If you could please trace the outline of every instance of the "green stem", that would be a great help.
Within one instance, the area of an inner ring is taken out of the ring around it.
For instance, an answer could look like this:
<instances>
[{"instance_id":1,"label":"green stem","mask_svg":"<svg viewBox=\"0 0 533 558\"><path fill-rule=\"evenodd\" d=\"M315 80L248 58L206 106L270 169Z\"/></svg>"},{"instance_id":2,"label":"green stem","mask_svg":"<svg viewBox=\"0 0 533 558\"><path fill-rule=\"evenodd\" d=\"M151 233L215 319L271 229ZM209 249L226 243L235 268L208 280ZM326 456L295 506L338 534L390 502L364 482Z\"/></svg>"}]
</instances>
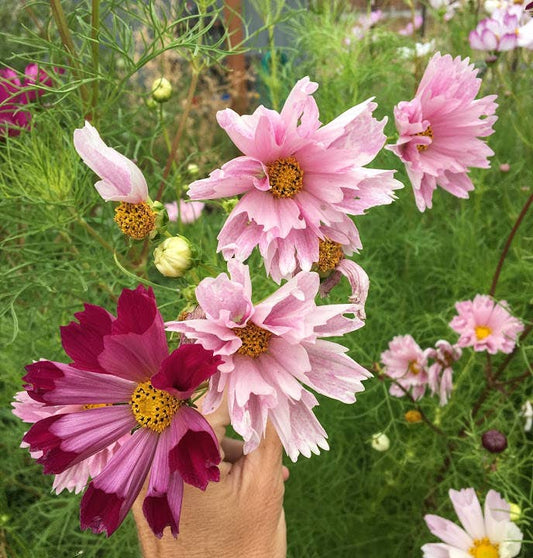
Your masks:
<instances>
[{"instance_id":1,"label":"green stem","mask_svg":"<svg viewBox=\"0 0 533 558\"><path fill-rule=\"evenodd\" d=\"M178 129L174 138L172 144L163 173L162 178L155 200L159 201L163 194L167 179L173 164L175 161L179 146L183 135L190 110L192 105L192 101L195 93L198 82L200 70L193 65L192 68L192 75L190 84L185 105L179 124Z\"/></svg>"},{"instance_id":2,"label":"green stem","mask_svg":"<svg viewBox=\"0 0 533 558\"><path fill-rule=\"evenodd\" d=\"M100 243L99 244L114 255L115 255L115 251L111 245L104 239L100 235L93 227L88 224L85 220L72 209L71 208L71 213L79 224L96 240Z\"/></svg>"},{"instance_id":3,"label":"green stem","mask_svg":"<svg viewBox=\"0 0 533 558\"><path fill-rule=\"evenodd\" d=\"M505 259L515 235L529 208L533 201L533 194L531 194L524 205L508 237L503 249L495 271L489 293L490 296L494 296L495 291L503 265Z\"/></svg>"},{"instance_id":4,"label":"green stem","mask_svg":"<svg viewBox=\"0 0 533 558\"><path fill-rule=\"evenodd\" d=\"M74 44L60 0L50 0L51 10L63 44L70 58L70 63L72 67L72 72L76 80L81 80L81 71L78 62L78 57ZM82 99L84 112L88 109L89 103L89 95L85 83L80 83L80 94ZM85 115L89 121L91 118L91 114L89 113Z\"/></svg>"},{"instance_id":5,"label":"green stem","mask_svg":"<svg viewBox=\"0 0 533 558\"><path fill-rule=\"evenodd\" d=\"M97 116L97 107L99 92L99 35L100 13L100 0L92 0L91 29L91 34L92 42L91 46L93 67L93 71L95 78L92 86L91 107L91 111L93 115L93 118L96 122Z\"/></svg>"}]
</instances>

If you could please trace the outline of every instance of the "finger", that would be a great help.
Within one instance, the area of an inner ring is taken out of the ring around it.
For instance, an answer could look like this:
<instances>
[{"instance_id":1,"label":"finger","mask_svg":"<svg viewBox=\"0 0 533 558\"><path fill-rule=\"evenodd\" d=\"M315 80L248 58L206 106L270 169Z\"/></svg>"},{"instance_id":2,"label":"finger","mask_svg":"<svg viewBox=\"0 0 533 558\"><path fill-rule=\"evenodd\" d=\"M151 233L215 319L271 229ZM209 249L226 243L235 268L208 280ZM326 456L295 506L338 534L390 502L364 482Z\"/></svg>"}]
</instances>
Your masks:
<instances>
[{"instance_id":1,"label":"finger","mask_svg":"<svg viewBox=\"0 0 533 558\"><path fill-rule=\"evenodd\" d=\"M289 479L290 473L289 469L285 466L282 466L282 473L283 481L285 482Z\"/></svg>"},{"instance_id":2,"label":"finger","mask_svg":"<svg viewBox=\"0 0 533 558\"><path fill-rule=\"evenodd\" d=\"M230 463L234 463L240 459L243 455L243 442L232 438L226 437L221 440L221 447L224 453L224 460Z\"/></svg>"},{"instance_id":3,"label":"finger","mask_svg":"<svg viewBox=\"0 0 533 558\"><path fill-rule=\"evenodd\" d=\"M278 435L273 425L268 421L264 438L256 449L245 457L249 466L260 469L264 471L269 469L272 471L279 471L281 475L282 459L282 445Z\"/></svg>"},{"instance_id":4,"label":"finger","mask_svg":"<svg viewBox=\"0 0 533 558\"><path fill-rule=\"evenodd\" d=\"M205 415L203 415L210 424L214 431L219 441L223 440L225 436L227 426L230 424L230 419L227 402L226 394L225 393L218 408L212 413ZM198 408L199 412L203 414L202 406L206 396L204 395L197 400L196 404Z\"/></svg>"}]
</instances>

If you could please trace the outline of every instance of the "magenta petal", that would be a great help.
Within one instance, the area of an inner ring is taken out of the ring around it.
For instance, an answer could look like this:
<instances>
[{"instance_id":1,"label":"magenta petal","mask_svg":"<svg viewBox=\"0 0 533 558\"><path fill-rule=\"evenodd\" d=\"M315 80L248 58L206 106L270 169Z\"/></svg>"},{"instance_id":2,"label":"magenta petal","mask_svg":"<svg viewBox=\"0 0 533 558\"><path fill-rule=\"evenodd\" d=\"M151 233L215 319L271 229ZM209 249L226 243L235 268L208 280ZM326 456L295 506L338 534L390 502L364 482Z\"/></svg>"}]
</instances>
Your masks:
<instances>
[{"instance_id":1,"label":"magenta petal","mask_svg":"<svg viewBox=\"0 0 533 558\"><path fill-rule=\"evenodd\" d=\"M129 406L116 406L91 409L79 412L55 415L36 422L25 435L22 440L29 444L31 451L43 451L43 455L37 461L44 465L44 474L57 474L62 472L67 468L91 456L110 445L134 428L136 423Z\"/></svg>"},{"instance_id":2,"label":"magenta petal","mask_svg":"<svg viewBox=\"0 0 533 558\"><path fill-rule=\"evenodd\" d=\"M147 429L141 428L115 454L104 469L90 484L82 499L80 507L80 523L82 529L90 529L96 533L106 532L108 537L120 526L138 495L150 468L159 437L153 432Z\"/></svg>"},{"instance_id":3,"label":"magenta petal","mask_svg":"<svg viewBox=\"0 0 533 558\"><path fill-rule=\"evenodd\" d=\"M179 523L181 508L181 504L183 493L183 481L178 471L170 474L167 491L164 493L159 493L149 490L143 503L143 512L150 527L156 536L161 538L165 527L169 526L174 537L178 536L179 530Z\"/></svg>"},{"instance_id":4,"label":"magenta petal","mask_svg":"<svg viewBox=\"0 0 533 558\"><path fill-rule=\"evenodd\" d=\"M170 471L179 471L184 481L203 490L207 487L208 481L218 481L220 477L218 465L221 459L218 446L218 441L210 425L201 414L189 407L182 407L175 416L172 425L174 431L173 435L180 440L170 451L169 455Z\"/></svg>"},{"instance_id":5,"label":"magenta petal","mask_svg":"<svg viewBox=\"0 0 533 558\"><path fill-rule=\"evenodd\" d=\"M149 485L143 504L143 511L146 519L152 530L157 537L162 537L165 527L169 526L173 535L177 536L179 529L179 523L183 490L183 481L179 473L170 471L169 458L169 451L174 442L175 432L171 429L166 429L160 436L153 460Z\"/></svg>"},{"instance_id":6,"label":"magenta petal","mask_svg":"<svg viewBox=\"0 0 533 558\"><path fill-rule=\"evenodd\" d=\"M117 319L113 324L112 330L113 334L119 334L132 333L143 334L150 328L155 321L163 322L158 310L154 294L152 288L147 289L140 284L135 290L124 289L119 298L117 308Z\"/></svg>"},{"instance_id":7,"label":"magenta petal","mask_svg":"<svg viewBox=\"0 0 533 558\"><path fill-rule=\"evenodd\" d=\"M98 355L102 352L104 346L103 341L103 337L110 334L112 325L115 317L102 307L86 304L85 310L74 315L80 323L72 322L66 326L60 327L63 347L65 351L72 360L75 367L95 371L105 372L100 366L97 359Z\"/></svg>"},{"instance_id":8,"label":"magenta petal","mask_svg":"<svg viewBox=\"0 0 533 558\"><path fill-rule=\"evenodd\" d=\"M165 390L181 400L187 400L196 388L204 381L211 377L217 370L218 365L222 363L221 356L214 356L212 351L208 351L198 344L183 344L169 355L161 364L159 372L150 379L154 388Z\"/></svg>"},{"instance_id":9,"label":"magenta petal","mask_svg":"<svg viewBox=\"0 0 533 558\"><path fill-rule=\"evenodd\" d=\"M90 405L102 403L113 403L128 402L137 384L124 379L107 374L78 369L66 364L47 361L39 361L26 367L28 374L23 378L28 383L25 387L32 399L51 405Z\"/></svg>"}]
</instances>

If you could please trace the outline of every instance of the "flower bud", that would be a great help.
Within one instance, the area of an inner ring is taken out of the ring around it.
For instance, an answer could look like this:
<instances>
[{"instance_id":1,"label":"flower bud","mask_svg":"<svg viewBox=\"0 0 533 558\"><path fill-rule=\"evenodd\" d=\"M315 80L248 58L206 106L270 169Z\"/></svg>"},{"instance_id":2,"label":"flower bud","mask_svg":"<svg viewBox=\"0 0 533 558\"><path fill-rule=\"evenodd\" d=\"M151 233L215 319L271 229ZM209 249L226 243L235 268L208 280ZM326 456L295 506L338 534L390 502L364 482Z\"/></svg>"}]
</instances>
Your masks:
<instances>
[{"instance_id":1,"label":"flower bud","mask_svg":"<svg viewBox=\"0 0 533 558\"><path fill-rule=\"evenodd\" d=\"M172 92L172 87L170 82L166 78L162 77L154 81L152 85L151 92L152 97L156 102L161 103L168 101L170 99Z\"/></svg>"},{"instance_id":2,"label":"flower bud","mask_svg":"<svg viewBox=\"0 0 533 558\"><path fill-rule=\"evenodd\" d=\"M406 412L404 416L406 421L409 423L417 423L422 421L422 417L421 413L417 410L412 409Z\"/></svg>"},{"instance_id":3,"label":"flower bud","mask_svg":"<svg viewBox=\"0 0 533 558\"><path fill-rule=\"evenodd\" d=\"M189 165L188 163L187 169L188 173L192 176L195 176L199 174L199 166L194 163L190 163Z\"/></svg>"},{"instance_id":4,"label":"flower bud","mask_svg":"<svg viewBox=\"0 0 533 558\"><path fill-rule=\"evenodd\" d=\"M377 451L384 452L388 450L390 446L390 440L387 435L381 432L378 432L372 436L371 443L372 447Z\"/></svg>"},{"instance_id":5,"label":"flower bud","mask_svg":"<svg viewBox=\"0 0 533 558\"><path fill-rule=\"evenodd\" d=\"M522 511L519 505L518 505L514 503L509 503L510 509L510 520L514 522L515 522L519 521L522 515Z\"/></svg>"},{"instance_id":6,"label":"flower bud","mask_svg":"<svg viewBox=\"0 0 533 558\"><path fill-rule=\"evenodd\" d=\"M189 243L183 236L176 236L167 239L160 244L153 252L155 265L161 274L167 277L181 277L191 265L191 251Z\"/></svg>"},{"instance_id":7,"label":"flower bud","mask_svg":"<svg viewBox=\"0 0 533 558\"><path fill-rule=\"evenodd\" d=\"M482 444L485 449L492 453L500 453L504 451L507 447L507 440L505 435L501 432L493 429L486 432L482 435Z\"/></svg>"}]
</instances>

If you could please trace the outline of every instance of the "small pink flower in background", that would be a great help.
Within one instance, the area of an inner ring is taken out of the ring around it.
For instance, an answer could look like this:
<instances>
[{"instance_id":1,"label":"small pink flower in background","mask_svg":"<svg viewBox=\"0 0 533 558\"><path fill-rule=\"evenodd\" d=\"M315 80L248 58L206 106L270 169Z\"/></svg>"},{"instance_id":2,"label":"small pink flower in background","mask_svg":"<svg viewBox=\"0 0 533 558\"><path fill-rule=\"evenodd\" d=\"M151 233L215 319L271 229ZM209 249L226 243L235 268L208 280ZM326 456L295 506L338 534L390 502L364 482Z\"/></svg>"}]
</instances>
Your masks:
<instances>
[{"instance_id":1,"label":"small pink flower in background","mask_svg":"<svg viewBox=\"0 0 533 558\"><path fill-rule=\"evenodd\" d=\"M328 447L325 432L311 410L318 402L314 395L302 386L302 383L322 394L346 403L355 403L355 393L365 390L361 382L372 375L346 355L346 347L321 338L342 335L357 329L364 324L358 317L348 318L343 314L356 312L357 308L350 304L317 306L315 300L320 280L316 273L302 271L259 304L254 305L251 298L252 292L248 266L232 259L228 263L229 276L224 273L215 278L205 278L197 287L196 296L206 318L166 323L168 330L180 332L223 358L223 363L210 381L210 386L203 407L204 412L213 412L221 403L226 391L232 427L244 438L244 450L247 454L256 448L264 435L267 419L272 422L289 457L295 461L300 453L307 457Z\"/></svg>"},{"instance_id":2,"label":"small pink flower in background","mask_svg":"<svg viewBox=\"0 0 533 558\"><path fill-rule=\"evenodd\" d=\"M200 217L204 208L205 204L201 202L186 202L180 199L179 203L181 223L188 224L194 222ZM169 220L176 223L178 219L178 202L176 201L165 204Z\"/></svg>"},{"instance_id":3,"label":"small pink flower in background","mask_svg":"<svg viewBox=\"0 0 533 558\"><path fill-rule=\"evenodd\" d=\"M21 81L17 73L9 68L0 69L0 132L6 133L10 136L16 136L20 134L21 129L29 127L31 119L31 113L24 108L27 104L36 100L36 98L44 92L41 86L52 86L52 76L36 64L29 64L25 69L24 81ZM63 73L63 70L54 68L55 73Z\"/></svg>"},{"instance_id":4,"label":"small pink flower in background","mask_svg":"<svg viewBox=\"0 0 533 558\"><path fill-rule=\"evenodd\" d=\"M121 524L148 477L149 483L143 506L144 515L153 532L160 537L166 526L170 526L173 536L178 534L183 482L205 489L208 483L219 478L218 464L220 460L217 440L209 424L188 402L195 389L215 372L220 361L212 352L193 344L182 345L169 355L163 321L151 290L140 286L135 291L124 289L119 299L117 318L99 306L86 305L84 311L74 314L78 321L61 328L62 346L73 361L69 364L47 361L38 361L26 367L25 387L30 397L43 405L33 418L35 422L23 439L32 452L38 452L38 462L44 465L44 474L69 475L74 469L120 440L120 446L90 483L82 499L80 517L82 528L111 535ZM39 419L39 414L51 407L55 410L46 417Z\"/></svg>"},{"instance_id":5,"label":"small pink flower in background","mask_svg":"<svg viewBox=\"0 0 533 558\"><path fill-rule=\"evenodd\" d=\"M475 30L471 31L469 35L469 40L471 48L476 50L491 51L508 51L520 47L529 49L533 49L533 21L525 9L523 5L508 3L502 3L501 5L492 10L490 18L486 18L479 22Z\"/></svg>"},{"instance_id":6,"label":"small pink flower in background","mask_svg":"<svg viewBox=\"0 0 533 558\"><path fill-rule=\"evenodd\" d=\"M360 215L369 207L391 203L394 198L394 190L403 186L393 178L393 171L363 168L380 152L385 140L383 130L386 120L378 121L371 115L377 105L368 100L350 109L323 127L318 118L318 108L312 95L318 86L306 77L297 82L279 113L261 106L251 115L239 116L229 108L217 113L217 120L244 155L232 160L210 174L209 178L195 181L190 185L189 196L196 200L242 195L219 234L218 247L226 260L235 257L242 261L248 258L254 248L258 246L269 274L290 278L298 269L309 271L318 258L318 240L322 238L321 227L349 226L348 235L353 237L357 231L346 215ZM278 267L280 272L270 270L269 266Z\"/></svg>"},{"instance_id":7,"label":"small pink flower in background","mask_svg":"<svg viewBox=\"0 0 533 558\"><path fill-rule=\"evenodd\" d=\"M104 143L96 129L86 120L84 128L76 129L73 136L75 148L87 166L102 179L95 184L96 190L105 201L117 201L135 204L145 202L148 198L148 190L146 181L141 170L129 159Z\"/></svg>"},{"instance_id":8,"label":"small pink flower in background","mask_svg":"<svg viewBox=\"0 0 533 558\"><path fill-rule=\"evenodd\" d=\"M81 462L74 465L62 473L55 475L52 489L58 494L65 489L71 492L79 493L85 488L90 479L98 475L103 469L111 457L129 436L129 432L123 437L94 455ZM16 393L12 412L24 422L32 424L42 419L58 414L83 411L86 407L78 405L51 406L31 399L26 391ZM42 458L43 451L30 452L32 458L36 459ZM27 448L28 443L22 442L20 447Z\"/></svg>"},{"instance_id":9,"label":"small pink flower in background","mask_svg":"<svg viewBox=\"0 0 533 558\"><path fill-rule=\"evenodd\" d=\"M513 558L519 554L523 535L519 528L510 520L510 505L495 490L489 490L486 497L483 512L474 488L466 488L458 491L451 489L449 495L456 513L461 523L463 528L448 520L439 516L430 514L425 516L426 523L431 532L443 542L425 544L422 548L424 558Z\"/></svg>"},{"instance_id":10,"label":"small pink flower in background","mask_svg":"<svg viewBox=\"0 0 533 558\"><path fill-rule=\"evenodd\" d=\"M403 161L412 184L417 206L420 211L431 208L433 192L439 186L455 196L465 199L474 187L467 173L470 167L489 168L488 157L494 153L481 138L493 134L492 126L497 118L494 114L496 108L495 95L476 99L482 80L476 77L477 71L466 60L436 53L429 62L414 99L408 102L400 102L394 109L396 126L400 135L397 144L386 146Z\"/></svg>"},{"instance_id":11,"label":"small pink flower in background","mask_svg":"<svg viewBox=\"0 0 533 558\"><path fill-rule=\"evenodd\" d=\"M389 390L390 394L397 397L403 397L405 394L404 390L411 393L412 397L416 400L420 399L424 394L429 381L427 366L427 358L424 352L416 342L411 335L400 335L393 338L389 343L389 348L381 354L381 360L384 366L383 370L384 374L395 380L400 385L392 384Z\"/></svg>"},{"instance_id":12,"label":"small pink flower in background","mask_svg":"<svg viewBox=\"0 0 533 558\"><path fill-rule=\"evenodd\" d=\"M448 402L453 386L452 378L453 374L452 365L462 356L462 349L444 340L440 340L435 343L435 348L426 349L425 355L429 362L431 360L435 361L428 366L428 378L429 386L433 394L438 393L440 397L440 405L443 406Z\"/></svg>"},{"instance_id":13,"label":"small pink flower in background","mask_svg":"<svg viewBox=\"0 0 533 558\"><path fill-rule=\"evenodd\" d=\"M417 13L414 18L414 24L412 20L407 23L405 27L399 30L398 33L403 36L410 36L423 25L423 16Z\"/></svg>"},{"instance_id":14,"label":"small pink flower in background","mask_svg":"<svg viewBox=\"0 0 533 558\"><path fill-rule=\"evenodd\" d=\"M509 172L511 167L509 163L503 163L501 164L500 165L499 170L502 172Z\"/></svg>"},{"instance_id":15,"label":"small pink flower in background","mask_svg":"<svg viewBox=\"0 0 533 558\"><path fill-rule=\"evenodd\" d=\"M506 301L494 301L490 296L477 294L473 301L463 301L455 304L458 315L453 318L449 325L461 336L456 344L460 347L473 347L475 351L486 351L491 354L499 352L508 353L512 352L515 346L519 335L524 329L523 323L511 315Z\"/></svg>"}]
</instances>

